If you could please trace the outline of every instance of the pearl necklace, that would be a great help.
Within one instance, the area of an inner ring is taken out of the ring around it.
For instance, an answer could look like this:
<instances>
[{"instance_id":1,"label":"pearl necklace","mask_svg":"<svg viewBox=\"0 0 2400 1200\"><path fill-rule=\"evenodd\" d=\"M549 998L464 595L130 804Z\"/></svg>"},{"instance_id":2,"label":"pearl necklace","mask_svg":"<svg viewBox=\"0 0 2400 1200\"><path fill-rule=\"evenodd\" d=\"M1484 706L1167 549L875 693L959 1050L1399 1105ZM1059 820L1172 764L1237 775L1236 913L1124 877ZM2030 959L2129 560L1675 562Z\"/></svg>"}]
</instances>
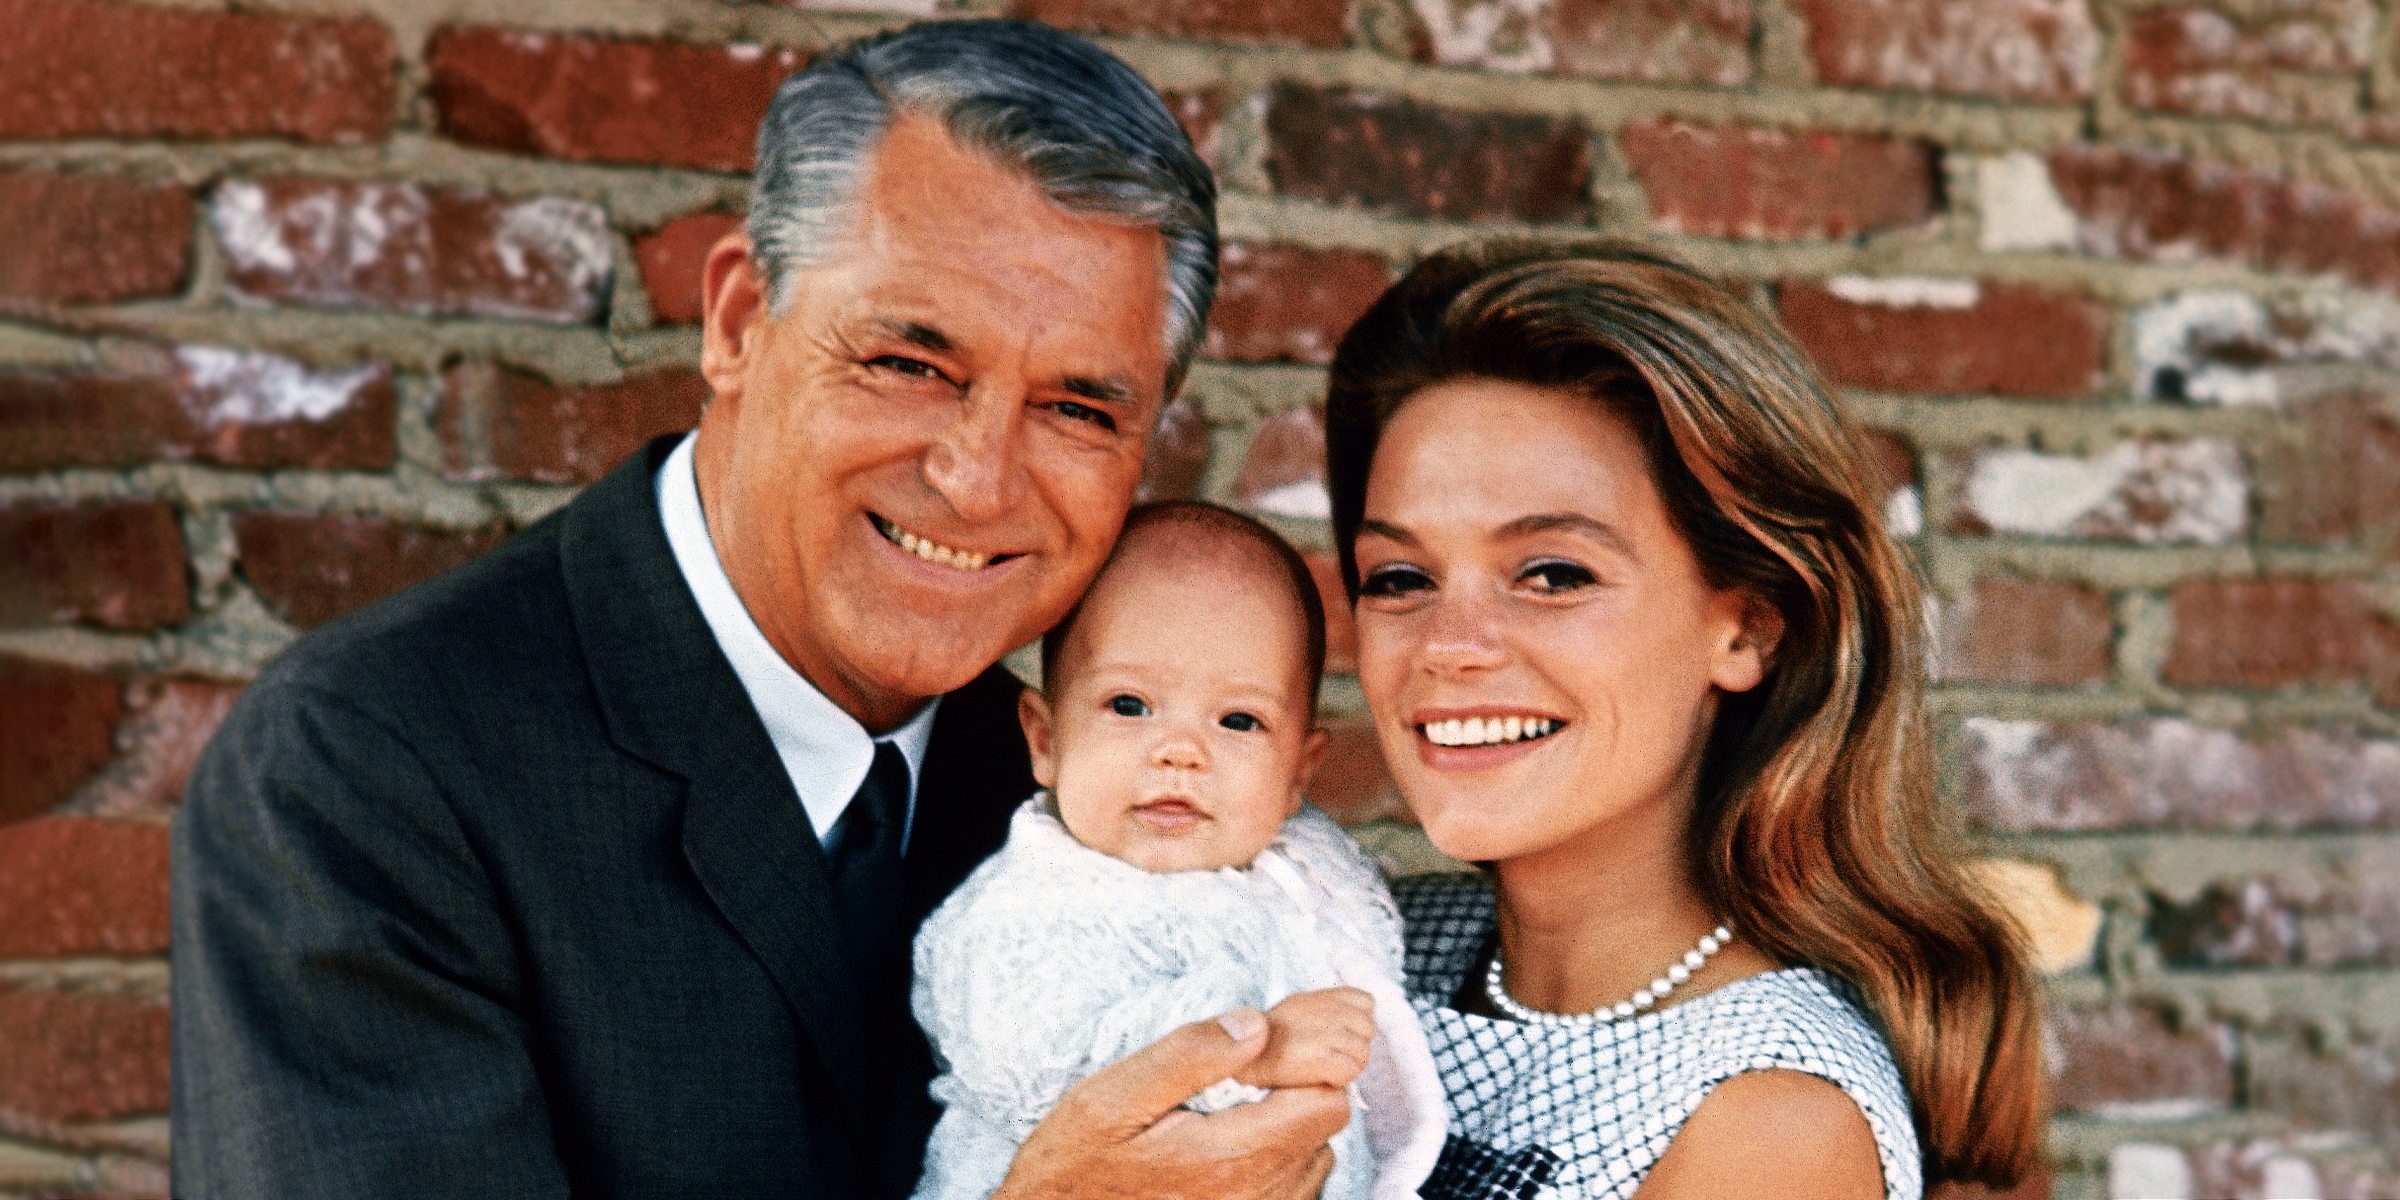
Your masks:
<instances>
[{"instance_id":1,"label":"pearl necklace","mask_svg":"<svg viewBox=\"0 0 2400 1200\"><path fill-rule=\"evenodd\" d=\"M1644 989L1636 991L1631 998L1584 1013L1560 1014L1528 1009L1509 996L1503 986L1503 964L1496 945L1486 974L1485 989L1488 997L1499 1010L1516 1021L1529 1024L1578 1026L1612 1022L1629 1018L1654 1006L1705 964L1732 936L1729 924L1721 924L1699 939L1697 945Z\"/></svg>"}]
</instances>

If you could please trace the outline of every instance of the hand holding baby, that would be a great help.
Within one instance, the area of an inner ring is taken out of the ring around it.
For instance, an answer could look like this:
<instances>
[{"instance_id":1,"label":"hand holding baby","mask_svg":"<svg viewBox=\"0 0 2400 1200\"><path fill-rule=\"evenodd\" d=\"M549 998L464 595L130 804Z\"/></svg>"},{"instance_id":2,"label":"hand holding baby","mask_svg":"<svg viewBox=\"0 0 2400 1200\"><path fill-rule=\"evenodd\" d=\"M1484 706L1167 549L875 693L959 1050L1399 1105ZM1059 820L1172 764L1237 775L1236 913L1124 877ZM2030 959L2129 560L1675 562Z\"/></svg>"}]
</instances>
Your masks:
<instances>
[{"instance_id":1,"label":"hand holding baby","mask_svg":"<svg viewBox=\"0 0 2400 1200\"><path fill-rule=\"evenodd\" d=\"M1342 987L1293 994L1268 1011L1269 1041L1265 1051L1232 1078L1253 1087L1276 1088L1317 1086L1346 1087L1367 1065L1375 1032L1372 997L1358 988Z\"/></svg>"}]
</instances>

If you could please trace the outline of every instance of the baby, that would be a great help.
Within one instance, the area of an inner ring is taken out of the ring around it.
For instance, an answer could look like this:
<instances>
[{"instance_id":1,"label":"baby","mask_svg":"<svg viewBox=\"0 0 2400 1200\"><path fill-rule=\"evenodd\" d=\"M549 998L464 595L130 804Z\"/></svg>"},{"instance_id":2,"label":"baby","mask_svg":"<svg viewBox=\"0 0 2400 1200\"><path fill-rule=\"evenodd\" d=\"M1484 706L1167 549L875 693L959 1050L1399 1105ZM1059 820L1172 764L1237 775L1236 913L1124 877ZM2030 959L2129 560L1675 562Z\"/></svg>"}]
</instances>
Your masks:
<instances>
[{"instance_id":1,"label":"baby","mask_svg":"<svg viewBox=\"0 0 2400 1200\"><path fill-rule=\"evenodd\" d=\"M1019 701L1037 780L1046 787L1015 813L1006 846L979 867L925 923L915 943L912 1007L943 1067L931 1090L945 1110L930 1140L918 1198L983 1198L998 1186L1017 1147L1073 1083L1180 1026L1245 1004L1268 1012L1270 1049L1240 1075L1199 1093L1185 1107L1212 1112L1283 1086L1351 1086L1353 1120L1332 1142L1336 1160L1325 1200L1413 1198L1443 1145L1444 1109L1437 1074L1415 1016L1399 988L1401 952L1397 914L1375 868L1335 823L1301 801L1301 789L1327 741L1312 719L1324 648L1322 611L1305 564L1272 530L1242 515L1202 503L1137 507L1087 597L1043 642L1043 687ZM1358 988L1374 1000L1371 1040L1357 994L1323 989Z\"/></svg>"}]
</instances>

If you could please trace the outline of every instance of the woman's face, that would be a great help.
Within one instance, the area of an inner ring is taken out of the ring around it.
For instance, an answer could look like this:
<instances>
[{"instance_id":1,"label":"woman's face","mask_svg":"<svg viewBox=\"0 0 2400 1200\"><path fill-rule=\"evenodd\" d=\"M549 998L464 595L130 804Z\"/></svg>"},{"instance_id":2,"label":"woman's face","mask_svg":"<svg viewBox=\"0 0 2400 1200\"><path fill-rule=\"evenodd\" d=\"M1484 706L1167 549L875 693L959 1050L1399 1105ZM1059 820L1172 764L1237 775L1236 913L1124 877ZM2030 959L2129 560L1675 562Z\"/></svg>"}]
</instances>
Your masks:
<instances>
[{"instance_id":1,"label":"woman's face","mask_svg":"<svg viewBox=\"0 0 2400 1200\"><path fill-rule=\"evenodd\" d=\"M1719 690L1744 691L1762 678L1763 654L1745 629L1743 596L1707 587L1687 544L1674 528L1633 433L1589 400L1556 390L1490 380L1457 380L1431 386L1403 403L1382 435L1370 472L1356 554L1363 590L1357 607L1360 677L1397 782L1435 845L1463 861L1501 861L1679 839L1692 803L1698 757Z\"/></svg>"}]
</instances>

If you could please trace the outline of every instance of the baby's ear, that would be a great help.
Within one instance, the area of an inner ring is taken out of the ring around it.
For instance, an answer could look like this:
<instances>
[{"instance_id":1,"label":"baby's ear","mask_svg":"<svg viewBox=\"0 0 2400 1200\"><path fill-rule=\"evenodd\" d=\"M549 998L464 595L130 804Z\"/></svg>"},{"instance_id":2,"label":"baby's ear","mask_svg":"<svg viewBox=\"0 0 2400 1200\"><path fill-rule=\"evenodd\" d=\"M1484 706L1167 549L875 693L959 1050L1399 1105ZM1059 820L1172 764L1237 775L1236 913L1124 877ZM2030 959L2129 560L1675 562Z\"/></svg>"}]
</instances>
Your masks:
<instances>
[{"instance_id":1,"label":"baby's ear","mask_svg":"<svg viewBox=\"0 0 2400 1200\"><path fill-rule=\"evenodd\" d=\"M1305 788L1324 759L1330 740L1329 732L1320 727L1312 727L1305 736L1286 816L1296 812L1303 799Z\"/></svg>"},{"instance_id":2,"label":"baby's ear","mask_svg":"<svg viewBox=\"0 0 2400 1200\"><path fill-rule=\"evenodd\" d=\"M1021 691L1018 703L1018 714L1030 753L1032 772L1037 782L1045 788L1055 787L1056 777L1051 714L1047 700L1040 690L1028 687Z\"/></svg>"}]
</instances>

